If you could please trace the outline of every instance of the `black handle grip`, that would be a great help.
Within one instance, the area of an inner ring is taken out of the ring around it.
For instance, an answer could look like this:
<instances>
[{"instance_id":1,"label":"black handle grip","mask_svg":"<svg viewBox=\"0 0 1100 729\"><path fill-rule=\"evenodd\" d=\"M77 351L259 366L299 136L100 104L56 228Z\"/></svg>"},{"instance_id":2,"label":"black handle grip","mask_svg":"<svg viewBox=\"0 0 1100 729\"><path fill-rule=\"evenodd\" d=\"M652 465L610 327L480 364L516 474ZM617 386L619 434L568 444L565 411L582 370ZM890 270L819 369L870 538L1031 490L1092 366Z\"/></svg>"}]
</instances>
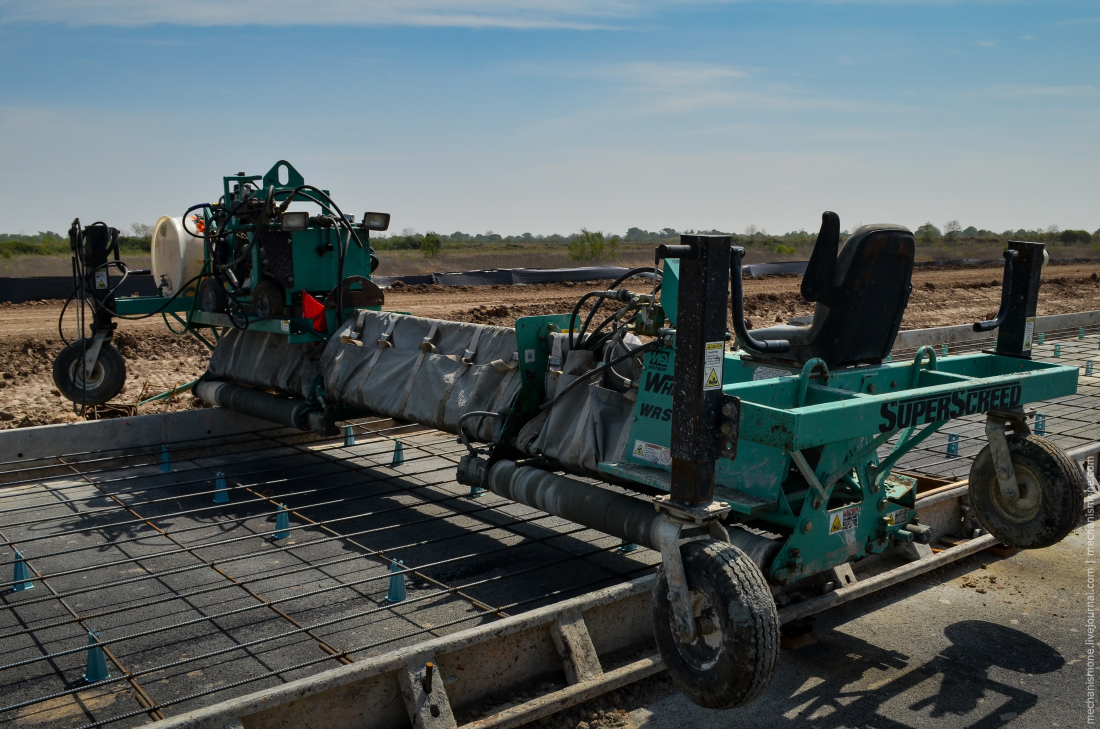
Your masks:
<instances>
[{"instance_id":1,"label":"black handle grip","mask_svg":"<svg viewBox=\"0 0 1100 729\"><path fill-rule=\"evenodd\" d=\"M743 309L742 259L746 251L741 247L732 247L730 261L731 304L733 324L738 340L743 347L759 353L782 353L790 350L790 343L786 340L757 340L752 337L745 323Z\"/></svg>"},{"instance_id":2,"label":"black handle grip","mask_svg":"<svg viewBox=\"0 0 1100 729\"><path fill-rule=\"evenodd\" d=\"M1018 252L1014 250L1006 250L1004 253L1005 263L1000 306L995 319L976 322L973 326L973 332L986 332L999 327L1004 321L1008 312L1011 294L1011 282L1014 265Z\"/></svg>"},{"instance_id":3,"label":"black handle grip","mask_svg":"<svg viewBox=\"0 0 1100 729\"><path fill-rule=\"evenodd\" d=\"M664 259L682 259L693 260L698 257L698 251L695 246L689 245L667 245L663 244L656 248L655 257L657 261Z\"/></svg>"}]
</instances>

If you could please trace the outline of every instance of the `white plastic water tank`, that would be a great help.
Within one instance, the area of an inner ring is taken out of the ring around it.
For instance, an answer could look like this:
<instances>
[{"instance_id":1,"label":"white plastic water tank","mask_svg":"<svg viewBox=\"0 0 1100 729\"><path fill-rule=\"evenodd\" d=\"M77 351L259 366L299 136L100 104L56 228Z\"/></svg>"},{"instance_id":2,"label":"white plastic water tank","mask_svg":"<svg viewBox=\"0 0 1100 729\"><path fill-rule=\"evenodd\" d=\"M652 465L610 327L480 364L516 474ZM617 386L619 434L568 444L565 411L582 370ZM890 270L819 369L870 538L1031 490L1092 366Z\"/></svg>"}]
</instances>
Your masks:
<instances>
[{"instance_id":1,"label":"white plastic water tank","mask_svg":"<svg viewBox=\"0 0 1100 729\"><path fill-rule=\"evenodd\" d=\"M187 233L183 227L183 219L163 216L156 222L152 235L151 255L153 276L158 286L162 286L163 295L170 296L176 293L179 287L201 273L204 261L203 240Z\"/></svg>"}]
</instances>

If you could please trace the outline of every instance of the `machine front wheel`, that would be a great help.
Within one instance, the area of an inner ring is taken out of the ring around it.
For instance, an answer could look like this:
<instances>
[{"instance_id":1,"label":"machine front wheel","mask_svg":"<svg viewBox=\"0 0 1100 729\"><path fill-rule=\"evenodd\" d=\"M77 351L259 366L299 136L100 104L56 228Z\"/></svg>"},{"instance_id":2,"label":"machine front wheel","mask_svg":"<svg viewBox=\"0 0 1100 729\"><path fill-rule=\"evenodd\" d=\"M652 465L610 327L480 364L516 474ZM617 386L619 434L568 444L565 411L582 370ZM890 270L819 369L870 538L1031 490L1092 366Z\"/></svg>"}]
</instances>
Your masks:
<instances>
[{"instance_id":1,"label":"machine front wheel","mask_svg":"<svg viewBox=\"0 0 1100 729\"><path fill-rule=\"evenodd\" d=\"M85 378L84 362L85 340L90 348L92 339L73 341L61 351L53 362L53 379L59 391L71 401L85 405L99 405L107 402L121 392L125 383L126 373L125 361L119 352L108 342L103 342L91 375Z\"/></svg>"},{"instance_id":2,"label":"machine front wheel","mask_svg":"<svg viewBox=\"0 0 1100 729\"><path fill-rule=\"evenodd\" d=\"M1084 475L1077 464L1061 449L1045 438L1033 435L1009 435L1007 441L1019 489L1019 498L1008 500L1001 492L991 452L988 444L979 452L971 467L969 483L970 501L980 523L992 535L1007 545L1023 549L1043 548L1058 543L1077 525L1081 513L1085 489Z\"/></svg>"},{"instance_id":3,"label":"machine front wheel","mask_svg":"<svg viewBox=\"0 0 1100 729\"><path fill-rule=\"evenodd\" d=\"M687 543L680 550L697 626L697 636L691 644L681 641L675 630L666 572L661 568L654 583L652 616L657 645L674 684L694 703L710 709L731 709L748 703L759 697L773 677L779 657L780 635L778 614L770 591L760 570L742 551L729 544L707 540Z\"/></svg>"}]
</instances>

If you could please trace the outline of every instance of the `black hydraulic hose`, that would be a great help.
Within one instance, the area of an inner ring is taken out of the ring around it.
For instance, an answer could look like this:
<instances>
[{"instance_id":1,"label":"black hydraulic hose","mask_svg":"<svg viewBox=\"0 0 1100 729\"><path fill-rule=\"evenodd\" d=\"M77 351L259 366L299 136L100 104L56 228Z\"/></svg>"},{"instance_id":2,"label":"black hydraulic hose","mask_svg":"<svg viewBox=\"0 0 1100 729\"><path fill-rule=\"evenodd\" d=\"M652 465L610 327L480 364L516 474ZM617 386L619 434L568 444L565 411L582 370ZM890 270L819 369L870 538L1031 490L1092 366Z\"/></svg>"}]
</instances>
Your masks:
<instances>
[{"instance_id":1,"label":"black hydraulic hose","mask_svg":"<svg viewBox=\"0 0 1100 729\"><path fill-rule=\"evenodd\" d=\"M590 343L586 345L585 349L594 349L604 342L609 335L605 335L597 340L596 335L606 326L616 319L620 314L633 305L629 305L607 317L588 334ZM655 298L657 292L660 291L662 284L658 281L653 290L652 294ZM636 308L644 308L644 305L639 304Z\"/></svg>"},{"instance_id":2,"label":"black hydraulic hose","mask_svg":"<svg viewBox=\"0 0 1100 729\"><path fill-rule=\"evenodd\" d=\"M302 185L295 189L287 199L287 204L293 200L299 190L309 189L324 197L329 206L336 212L338 222L348 231L348 236L344 244L340 246L338 253L338 262L337 267L338 279L336 285L336 304L337 318L341 317L343 310L343 288L345 261L347 249L353 238L360 249L365 247L344 214L327 193L311 185Z\"/></svg>"},{"instance_id":3,"label":"black hydraulic hose","mask_svg":"<svg viewBox=\"0 0 1100 729\"><path fill-rule=\"evenodd\" d=\"M645 266L632 269L623 274L611 284L610 289L615 289L616 287L627 279L642 273L653 273L657 278L661 278L661 272L652 266Z\"/></svg>"},{"instance_id":4,"label":"black hydraulic hose","mask_svg":"<svg viewBox=\"0 0 1100 729\"><path fill-rule=\"evenodd\" d=\"M1010 306L1011 292L1011 285L1015 261L1019 253L1014 250L1004 250L1005 265L1003 274L1002 293L999 309L996 317L992 320L980 321L973 324L973 332L987 332L999 327L1004 322Z\"/></svg>"},{"instance_id":5,"label":"black hydraulic hose","mask_svg":"<svg viewBox=\"0 0 1100 729\"><path fill-rule=\"evenodd\" d=\"M730 257L730 276L732 319L738 342L747 349L760 353L781 353L790 351L790 344L788 340L756 340L749 332L744 320L743 301L742 261L745 251L744 247L732 247Z\"/></svg>"},{"instance_id":6,"label":"black hydraulic hose","mask_svg":"<svg viewBox=\"0 0 1100 729\"><path fill-rule=\"evenodd\" d=\"M236 259L226 264L216 266L222 270L227 270L232 269L244 262L251 252L252 248L260 242L260 236L267 216L273 202L274 186L269 186L265 202L251 239L245 246L243 246Z\"/></svg>"},{"instance_id":7,"label":"black hydraulic hose","mask_svg":"<svg viewBox=\"0 0 1100 729\"><path fill-rule=\"evenodd\" d=\"M589 382L592 378L625 361L661 345L661 339L656 339L650 342L630 351L626 354L612 360L590 371L579 376L553 398L539 407L540 411L546 410L558 402L569 392L581 384Z\"/></svg>"},{"instance_id":8,"label":"black hydraulic hose","mask_svg":"<svg viewBox=\"0 0 1100 729\"><path fill-rule=\"evenodd\" d=\"M569 320L569 347L571 351L574 347L575 343L574 336L574 324L578 317L580 309L588 298L595 296L599 296L604 292L600 291L591 291L584 294L574 307Z\"/></svg>"},{"instance_id":9,"label":"black hydraulic hose","mask_svg":"<svg viewBox=\"0 0 1100 729\"><path fill-rule=\"evenodd\" d=\"M604 343L614 336L615 331L625 325L612 329L601 336L597 337L600 331L609 323L617 319L632 309L642 308L639 304L628 304L608 317L588 335L588 341L584 342L584 348L591 351L595 351Z\"/></svg>"},{"instance_id":10,"label":"black hydraulic hose","mask_svg":"<svg viewBox=\"0 0 1100 729\"><path fill-rule=\"evenodd\" d=\"M590 336L591 345L588 347L594 351L607 342L614 338L617 332L623 331L631 324L628 322L614 329L609 330L608 332L593 340L592 338L596 336L594 331Z\"/></svg>"},{"instance_id":11,"label":"black hydraulic hose","mask_svg":"<svg viewBox=\"0 0 1100 729\"><path fill-rule=\"evenodd\" d=\"M191 232L187 227L187 217L192 211L200 209L213 208L212 204L206 203L193 205L184 212L182 220L182 226L185 231L186 232L193 237L198 238L207 239L205 232L201 235Z\"/></svg>"},{"instance_id":12,"label":"black hydraulic hose","mask_svg":"<svg viewBox=\"0 0 1100 729\"><path fill-rule=\"evenodd\" d=\"M114 317L126 320L140 320L152 317L163 313L165 308L183 293L191 284L209 274L200 273L186 282L155 311L145 314L134 316L121 315L102 304L104 309Z\"/></svg>"},{"instance_id":13,"label":"black hydraulic hose","mask_svg":"<svg viewBox=\"0 0 1100 729\"><path fill-rule=\"evenodd\" d=\"M500 413L492 411L471 411L462 415L459 419L457 424L459 439L460 443L464 445L470 452L479 452L472 445L468 437L463 428L463 422L468 419L475 417L483 418L488 417L501 420L507 418L507 413ZM478 428L475 425L475 436Z\"/></svg>"},{"instance_id":14,"label":"black hydraulic hose","mask_svg":"<svg viewBox=\"0 0 1100 729\"><path fill-rule=\"evenodd\" d=\"M585 300L592 296L598 296L599 300L594 304L576 336L581 339L606 296L606 291L592 291L584 295L574 308L573 312L569 321L570 335L569 348L574 349L575 343L573 329L573 325ZM662 275L655 267L647 266L629 270L614 280L607 290L615 290L624 280L643 273L651 273L658 278ZM599 326L592 334L600 330Z\"/></svg>"},{"instance_id":15,"label":"black hydraulic hose","mask_svg":"<svg viewBox=\"0 0 1100 729\"><path fill-rule=\"evenodd\" d=\"M106 269L114 267L121 271L122 275L119 281L108 292L104 297L105 301L111 298L127 279L131 272L127 265L122 261L117 259L114 261L109 261L96 269L97 272L100 269Z\"/></svg>"},{"instance_id":16,"label":"black hydraulic hose","mask_svg":"<svg viewBox=\"0 0 1100 729\"><path fill-rule=\"evenodd\" d=\"M75 287L74 294L79 293L80 299L80 308L78 317L82 351L81 364L86 360L87 352L87 339L84 335L85 329L85 318L84 309L87 296L85 274L84 247L83 239L84 235L84 230L78 218L73 221L70 231L71 246L74 254L73 258L75 277ZM79 415L83 415L87 402L87 377L82 366L77 366L77 371L82 375L81 380L82 385ZM62 325L59 317L59 331ZM62 316L65 312L63 307Z\"/></svg>"}]
</instances>

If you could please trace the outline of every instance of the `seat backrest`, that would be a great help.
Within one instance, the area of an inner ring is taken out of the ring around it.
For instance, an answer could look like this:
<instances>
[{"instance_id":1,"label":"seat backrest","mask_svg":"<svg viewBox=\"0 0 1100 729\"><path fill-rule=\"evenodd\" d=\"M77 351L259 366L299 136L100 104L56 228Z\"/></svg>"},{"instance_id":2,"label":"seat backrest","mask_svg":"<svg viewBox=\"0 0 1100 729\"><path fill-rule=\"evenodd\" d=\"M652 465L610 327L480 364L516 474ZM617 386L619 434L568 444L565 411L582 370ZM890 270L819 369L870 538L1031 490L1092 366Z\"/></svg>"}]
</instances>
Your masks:
<instances>
[{"instance_id":1,"label":"seat backrest","mask_svg":"<svg viewBox=\"0 0 1100 729\"><path fill-rule=\"evenodd\" d=\"M840 218L835 212L827 211L822 215L822 224L801 283L801 295L807 302L815 302L833 288L840 240Z\"/></svg>"},{"instance_id":2,"label":"seat backrest","mask_svg":"<svg viewBox=\"0 0 1100 729\"><path fill-rule=\"evenodd\" d=\"M818 303L815 313L813 345L814 352L831 366L882 361L891 350L912 290L911 279L915 254L915 240L912 232L902 226L887 224L863 225L846 240L839 250L831 287L815 296Z\"/></svg>"}]
</instances>

